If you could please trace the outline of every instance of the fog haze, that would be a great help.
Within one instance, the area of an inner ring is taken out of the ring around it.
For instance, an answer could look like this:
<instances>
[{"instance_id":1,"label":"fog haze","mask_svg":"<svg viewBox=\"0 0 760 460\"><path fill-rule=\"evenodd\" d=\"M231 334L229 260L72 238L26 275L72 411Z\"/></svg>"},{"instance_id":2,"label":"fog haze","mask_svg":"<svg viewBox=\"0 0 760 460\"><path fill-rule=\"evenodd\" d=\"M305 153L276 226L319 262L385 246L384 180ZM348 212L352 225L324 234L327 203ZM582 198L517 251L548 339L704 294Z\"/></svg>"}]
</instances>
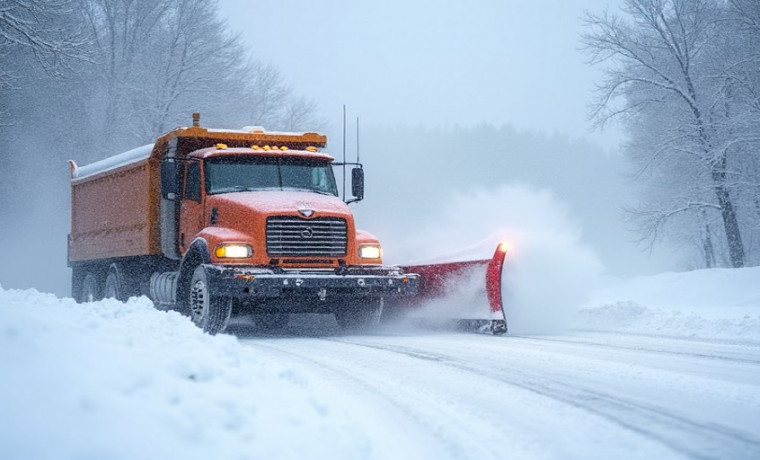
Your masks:
<instances>
[{"instance_id":1,"label":"fog haze","mask_svg":"<svg viewBox=\"0 0 760 460\"><path fill-rule=\"evenodd\" d=\"M494 190L502 185L519 183L554 194L561 206L568 206L582 231L584 241L601 253L608 271L618 275L656 272L678 266L664 254L652 258L633 243L621 220L621 206L634 198L632 186L624 176L627 167L619 151L624 135L615 123L602 130L594 129L587 114L593 88L603 75L588 64L579 42L583 12L618 8L619 1L539 1L413 2L391 1L378 4L347 2L265 1L254 4L241 0L222 0L222 13L260 58L276 65L297 92L317 101L329 140L328 151L339 156L341 152L342 103L349 107L348 148L350 158L355 152L355 117L361 117L362 159L368 168L367 201L354 206L360 223L384 240L390 257L407 253L415 246L410 235L421 224L435 225L435 219L446 212L446 203L454 193L470 193L478 187ZM484 238L489 231L475 223Z\"/></svg>"},{"instance_id":2,"label":"fog haze","mask_svg":"<svg viewBox=\"0 0 760 460\"><path fill-rule=\"evenodd\" d=\"M619 149L624 137L615 123L603 131L593 130L587 114L592 89L601 76L580 50L581 17L585 10L617 9L618 1L569 2L544 0L533 2L389 2L385 3L221 0L219 17L231 31L239 32L243 48L233 50L270 64L296 96L313 100L316 116L301 118L302 126L328 134L328 152L341 157L342 105L348 106L348 151L351 159L356 154L355 119L361 117L362 160L367 170L367 200L353 206L359 225L382 238L389 262L404 262L414 255L423 228L435 228L454 197L493 192L516 185L556 201L551 207L566 208L581 243L597 252L608 273L623 276L680 268L681 259L670 260L666 251L650 257L633 244L621 221L621 207L636 197L623 173L627 168ZM2 244L10 262L0 273L3 287L34 287L67 295L71 272L66 266L66 242L70 212L67 158L81 165L154 141L158 133L125 128L129 123L142 121L130 111L146 102L126 84L118 101L125 116L102 137L86 120L101 113L105 92L82 94L76 80L54 80L28 84L23 91L5 92L12 116L22 120L5 127L7 150L26 153L9 156L8 168L44 176L48 185L42 190L24 174L7 174L2 214L14 217L2 224L7 235ZM257 123L256 116L280 120L280 124L261 122L270 129L287 129L281 115L258 113L256 86L241 85L213 91L197 88L161 124L163 130L189 123L192 110L202 112L201 125L214 128L236 128ZM473 222L474 242L493 233L487 222ZM48 160L41 162L28 152L44 151L51 145L60 146ZM44 277L28 261L46 259ZM69 105L77 106L76 117L60 116ZM149 67L141 68L140 79L155 76ZM490 205L477 210L481 215L499 211ZM516 226L510 215L499 224ZM22 76L24 59L17 59Z\"/></svg>"},{"instance_id":3,"label":"fog haze","mask_svg":"<svg viewBox=\"0 0 760 460\"><path fill-rule=\"evenodd\" d=\"M497 125L508 123L518 128L587 138L610 148L616 147L621 139L620 131L614 125L603 132L593 131L587 119L587 105L599 71L585 64L585 57L579 49L580 19L585 10L597 11L618 6L616 1L596 0L573 2L559 0L450 2L390 0L386 2L310 1L306 0L272 1L222 0L222 13L260 58L276 64L298 92L316 100L324 116L334 129L340 126L341 105L346 104L367 123L404 124L432 126L471 125L485 122Z\"/></svg>"}]
</instances>

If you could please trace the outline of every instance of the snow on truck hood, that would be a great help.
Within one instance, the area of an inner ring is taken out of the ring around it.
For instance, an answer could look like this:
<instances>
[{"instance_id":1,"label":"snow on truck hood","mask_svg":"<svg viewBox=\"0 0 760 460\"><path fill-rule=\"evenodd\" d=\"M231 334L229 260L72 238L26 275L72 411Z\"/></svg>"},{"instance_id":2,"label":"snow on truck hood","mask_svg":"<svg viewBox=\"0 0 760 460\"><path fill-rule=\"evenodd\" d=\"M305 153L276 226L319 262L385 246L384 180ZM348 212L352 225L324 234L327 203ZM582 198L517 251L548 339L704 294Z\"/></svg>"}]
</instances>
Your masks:
<instances>
[{"instance_id":1,"label":"snow on truck hood","mask_svg":"<svg viewBox=\"0 0 760 460\"><path fill-rule=\"evenodd\" d=\"M292 191L273 190L269 191L249 191L218 194L209 196L207 201L211 206L242 207L252 212L264 214L276 214L280 213L289 214L296 213L300 210L311 210L315 212L315 216L319 217L321 213L341 214L350 217L351 213L347 205L338 197L303 191Z\"/></svg>"}]
</instances>

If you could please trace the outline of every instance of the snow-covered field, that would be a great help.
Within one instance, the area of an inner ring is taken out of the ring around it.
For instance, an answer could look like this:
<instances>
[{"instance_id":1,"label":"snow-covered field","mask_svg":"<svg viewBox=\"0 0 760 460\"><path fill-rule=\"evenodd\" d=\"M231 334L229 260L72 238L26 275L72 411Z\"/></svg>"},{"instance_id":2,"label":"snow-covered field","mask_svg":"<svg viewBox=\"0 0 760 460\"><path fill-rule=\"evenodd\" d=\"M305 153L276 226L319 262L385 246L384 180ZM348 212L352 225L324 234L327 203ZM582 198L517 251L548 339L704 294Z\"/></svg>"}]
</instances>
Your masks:
<instances>
[{"instance_id":1,"label":"snow-covered field","mask_svg":"<svg viewBox=\"0 0 760 460\"><path fill-rule=\"evenodd\" d=\"M241 326L233 329L234 335L206 336L178 313L156 311L147 299L133 299L124 304L108 300L85 305L34 291L0 290L0 459L284 458L760 458L760 268L673 273L608 283L573 318L573 329L561 334L490 336L393 328L362 336L342 335L330 317L308 316L293 319L287 331L272 336Z\"/></svg>"}]
</instances>

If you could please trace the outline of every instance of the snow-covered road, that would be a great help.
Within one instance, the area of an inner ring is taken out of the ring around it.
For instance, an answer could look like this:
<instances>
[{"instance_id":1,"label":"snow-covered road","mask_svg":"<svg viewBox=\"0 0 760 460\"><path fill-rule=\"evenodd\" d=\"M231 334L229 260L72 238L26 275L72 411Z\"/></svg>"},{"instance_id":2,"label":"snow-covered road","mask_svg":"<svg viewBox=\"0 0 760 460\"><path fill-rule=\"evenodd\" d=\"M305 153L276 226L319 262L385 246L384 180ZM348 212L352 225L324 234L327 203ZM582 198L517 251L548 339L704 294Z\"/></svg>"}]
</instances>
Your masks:
<instances>
[{"instance_id":1,"label":"snow-covered road","mask_svg":"<svg viewBox=\"0 0 760 460\"><path fill-rule=\"evenodd\" d=\"M333 393L354 410L353 430L365 436L371 432L373 454L385 458L439 458L556 457L593 458L602 455L648 458L760 458L760 347L754 345L657 338L630 335L582 333L555 337L494 337L477 335L417 333L407 335L395 333L361 336L249 336L238 330L243 344L255 348L257 353L300 370L320 392Z\"/></svg>"},{"instance_id":2,"label":"snow-covered road","mask_svg":"<svg viewBox=\"0 0 760 460\"><path fill-rule=\"evenodd\" d=\"M0 290L0 459L129 459L182 458L186 460L298 458L360 459L434 458L438 459L503 458L760 458L760 284L760 267L737 270L709 270L625 280L596 291L587 307L573 313L571 329L552 335L509 334L501 337L426 330L409 326L384 327L365 336L341 333L332 315L294 315L285 331L273 335L242 324L231 327L229 333L209 337L178 312L157 311L147 298L134 298L123 304L111 299L85 304L34 291ZM554 322L553 310L534 308L535 324ZM507 310L514 331L519 330L519 312Z\"/></svg>"}]
</instances>

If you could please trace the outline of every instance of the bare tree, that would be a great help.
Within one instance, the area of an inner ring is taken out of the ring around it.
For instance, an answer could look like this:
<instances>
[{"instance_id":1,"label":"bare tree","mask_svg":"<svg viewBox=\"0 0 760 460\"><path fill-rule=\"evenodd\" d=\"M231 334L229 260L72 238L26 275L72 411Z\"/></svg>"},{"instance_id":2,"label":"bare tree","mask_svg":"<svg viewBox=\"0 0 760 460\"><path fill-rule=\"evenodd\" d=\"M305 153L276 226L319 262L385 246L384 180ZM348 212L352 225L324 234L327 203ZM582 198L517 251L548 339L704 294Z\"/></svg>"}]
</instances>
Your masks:
<instances>
[{"instance_id":1,"label":"bare tree","mask_svg":"<svg viewBox=\"0 0 760 460\"><path fill-rule=\"evenodd\" d=\"M599 86L592 116L602 125L613 117L622 117L631 134L631 141L626 150L638 167L638 177L647 176L656 191L633 212L639 219L642 234L653 242L664 228L679 228L693 235L701 235L702 247L715 249L714 231L721 232L731 267L745 266L746 254L735 195L739 188L733 173L743 162L738 158L748 135L747 130L741 128L743 114L732 105L734 88L725 72L733 64L716 58L727 50L721 39L727 33L721 22L725 17L725 7L714 0L624 0L623 17L605 12L600 15L588 14L585 19L586 31L583 40L593 64L605 64L606 80ZM712 264L716 257L705 251L705 264ZM712 218L717 215L719 226Z\"/></svg>"},{"instance_id":2,"label":"bare tree","mask_svg":"<svg viewBox=\"0 0 760 460\"><path fill-rule=\"evenodd\" d=\"M79 60L87 57L81 52L85 43L83 32L67 18L75 15L80 3L76 0L0 0L0 49L8 47L18 47L30 52L51 72L59 72L69 59Z\"/></svg>"},{"instance_id":3,"label":"bare tree","mask_svg":"<svg viewBox=\"0 0 760 460\"><path fill-rule=\"evenodd\" d=\"M316 115L317 111L317 104L315 100L304 97L299 97L291 100L287 105L284 110L282 122L282 129L291 131L314 130L322 129L326 122L317 119Z\"/></svg>"},{"instance_id":4,"label":"bare tree","mask_svg":"<svg viewBox=\"0 0 760 460\"><path fill-rule=\"evenodd\" d=\"M187 121L189 114L194 111L202 111L205 120L228 126L239 126L255 124L281 125L288 109L295 104L292 89L288 86L277 68L251 58L244 48L238 34L231 32L224 21L217 16L218 6L215 0L91 0L88 17L99 57L95 78L99 81L99 93L106 102L104 106L105 115L100 118L100 138L107 139L109 147L127 148L135 143L146 142L163 132ZM301 105L299 116L304 120L317 109L312 105Z\"/></svg>"},{"instance_id":5,"label":"bare tree","mask_svg":"<svg viewBox=\"0 0 760 460\"><path fill-rule=\"evenodd\" d=\"M42 69L52 75L60 77L66 74L72 62L89 60L86 50L86 36L79 27L81 22L77 21L80 0L0 0L0 90L5 91L14 88L14 81L16 74L13 69L13 64L17 64L20 53L28 53ZM0 122L4 111L0 105Z\"/></svg>"},{"instance_id":6,"label":"bare tree","mask_svg":"<svg viewBox=\"0 0 760 460\"><path fill-rule=\"evenodd\" d=\"M249 66L249 75L246 80L245 103L246 107L243 112L252 125L263 125L269 123L279 125L282 113L293 93L293 89L286 84L279 69L272 64L259 61L250 61Z\"/></svg>"}]
</instances>

